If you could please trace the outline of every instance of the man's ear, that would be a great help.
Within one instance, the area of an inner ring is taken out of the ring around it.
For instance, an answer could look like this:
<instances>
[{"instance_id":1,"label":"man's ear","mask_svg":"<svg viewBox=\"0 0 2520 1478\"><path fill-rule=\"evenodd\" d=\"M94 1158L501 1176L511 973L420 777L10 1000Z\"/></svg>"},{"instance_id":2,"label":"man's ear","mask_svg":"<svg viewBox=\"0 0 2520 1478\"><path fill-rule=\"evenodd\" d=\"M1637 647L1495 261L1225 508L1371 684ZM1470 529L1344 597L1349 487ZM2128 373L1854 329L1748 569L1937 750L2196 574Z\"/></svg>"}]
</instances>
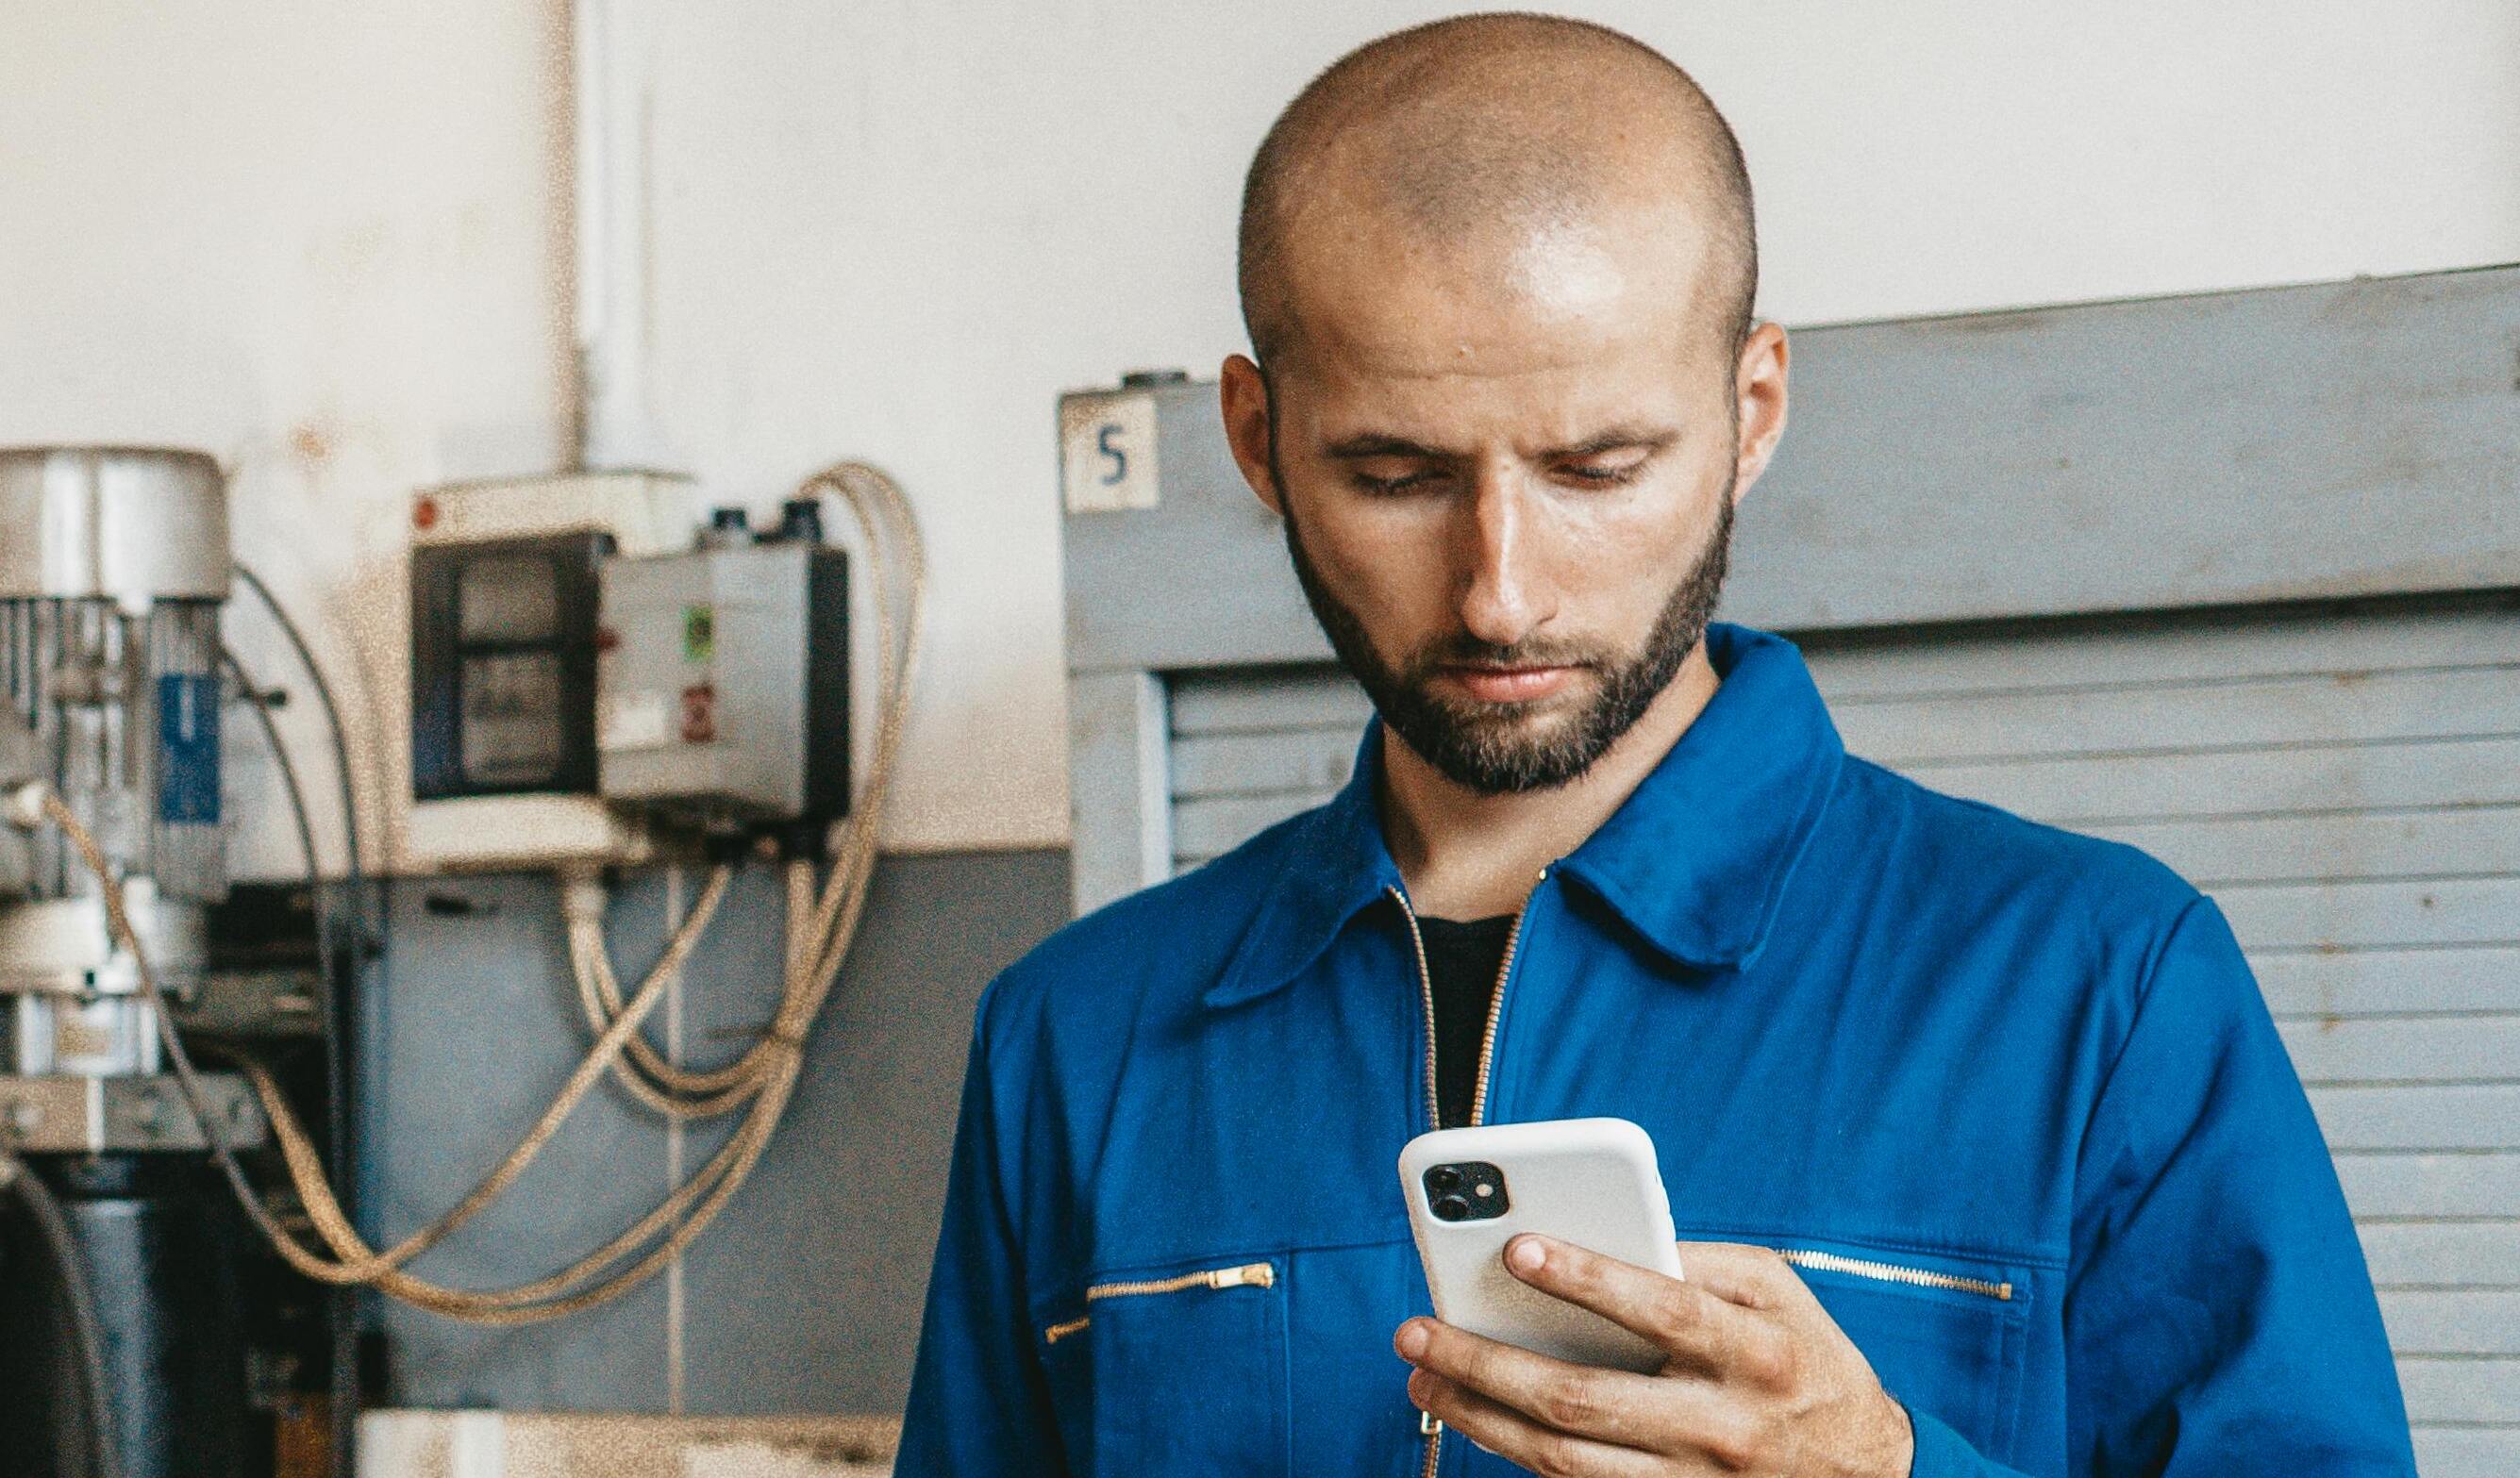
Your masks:
<instances>
[{"instance_id":1,"label":"man's ear","mask_svg":"<svg viewBox=\"0 0 2520 1478\"><path fill-rule=\"evenodd\" d=\"M1784 329L1773 322L1761 322L1746 338L1736 363L1734 383L1739 430L1733 498L1737 502L1765 470L1783 432L1787 416L1788 343Z\"/></svg>"},{"instance_id":2,"label":"man's ear","mask_svg":"<svg viewBox=\"0 0 2520 1478\"><path fill-rule=\"evenodd\" d=\"M1272 471L1270 455L1271 414L1268 393L1260 369L1252 359L1237 353L1224 360L1219 377L1220 407L1231 452L1248 485L1264 505L1282 518L1284 512L1282 494Z\"/></svg>"}]
</instances>

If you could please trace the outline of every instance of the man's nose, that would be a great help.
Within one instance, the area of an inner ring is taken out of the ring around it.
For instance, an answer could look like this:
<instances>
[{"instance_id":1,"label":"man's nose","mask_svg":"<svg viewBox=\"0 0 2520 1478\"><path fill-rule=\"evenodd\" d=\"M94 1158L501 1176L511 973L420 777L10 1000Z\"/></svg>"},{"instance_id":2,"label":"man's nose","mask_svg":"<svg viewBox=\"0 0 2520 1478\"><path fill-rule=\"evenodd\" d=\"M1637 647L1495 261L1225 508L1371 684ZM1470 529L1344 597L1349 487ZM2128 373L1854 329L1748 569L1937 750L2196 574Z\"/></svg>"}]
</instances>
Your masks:
<instances>
[{"instance_id":1,"label":"man's nose","mask_svg":"<svg viewBox=\"0 0 2520 1478\"><path fill-rule=\"evenodd\" d=\"M1538 539L1531 493L1522 477L1510 469L1482 468L1462 511L1459 535L1462 583L1458 613L1470 636L1499 648L1518 644L1553 612L1537 577L1536 560Z\"/></svg>"}]
</instances>

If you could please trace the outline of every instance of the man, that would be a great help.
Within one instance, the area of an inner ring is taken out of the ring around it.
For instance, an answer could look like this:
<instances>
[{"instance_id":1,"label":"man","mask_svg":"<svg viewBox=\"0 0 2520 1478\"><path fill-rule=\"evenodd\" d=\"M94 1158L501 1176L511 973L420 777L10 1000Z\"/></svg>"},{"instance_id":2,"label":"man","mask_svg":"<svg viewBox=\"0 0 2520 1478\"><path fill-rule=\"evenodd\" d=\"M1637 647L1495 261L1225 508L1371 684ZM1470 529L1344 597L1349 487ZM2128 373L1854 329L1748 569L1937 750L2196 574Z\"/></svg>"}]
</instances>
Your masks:
<instances>
[{"instance_id":1,"label":"man","mask_svg":"<svg viewBox=\"0 0 2520 1478\"><path fill-rule=\"evenodd\" d=\"M1750 316L1755 268L1749 191L1730 130L1684 73L1629 38L1569 21L1485 16L1387 36L1330 67L1280 118L1250 169L1240 282L1255 355L1224 365L1223 413L1241 470L1274 512L1321 624L1378 710L1345 792L1213 864L1071 925L994 983L980 1010L899 1472L1633 1474L2409 1474L2406 1422L2369 1282L2318 1127L2216 907L2145 856L1940 796L1845 754L1793 648L1747 629L1709 625L1734 505L1765 468L1786 419L1785 336ZM1514 1276L1623 1323L1670 1352L1657 1374L1586 1369L1487 1341L1432 1320L1392 1166L1407 1138L1442 1125L1604 1114L1634 1119L1653 1136L1683 1236L1684 1281L1526 1235L1506 1250Z\"/></svg>"}]
</instances>

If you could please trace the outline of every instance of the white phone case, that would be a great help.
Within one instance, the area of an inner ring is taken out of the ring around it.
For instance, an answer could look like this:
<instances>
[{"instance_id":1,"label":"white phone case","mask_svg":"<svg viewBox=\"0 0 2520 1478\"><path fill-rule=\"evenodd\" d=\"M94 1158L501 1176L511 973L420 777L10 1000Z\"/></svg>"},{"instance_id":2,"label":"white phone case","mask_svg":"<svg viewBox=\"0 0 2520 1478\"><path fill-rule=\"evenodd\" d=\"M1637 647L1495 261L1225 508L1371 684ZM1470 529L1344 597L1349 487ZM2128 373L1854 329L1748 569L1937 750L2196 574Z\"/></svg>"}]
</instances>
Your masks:
<instances>
[{"instance_id":1,"label":"white phone case","mask_svg":"<svg viewBox=\"0 0 2520 1478\"><path fill-rule=\"evenodd\" d=\"M1676 1278L1684 1276L1652 1140L1640 1126L1623 1119L1603 1117L1516 1123L1430 1132L1408 1142L1398 1167L1415 1237L1437 1317L1458 1327L1566 1361L1651 1373L1664 1363L1667 1353L1595 1313L1532 1288L1505 1269L1502 1248L1520 1232L1539 1232ZM1491 1165L1503 1174L1504 1214L1451 1222L1436 1216L1428 1171L1464 1162Z\"/></svg>"}]
</instances>

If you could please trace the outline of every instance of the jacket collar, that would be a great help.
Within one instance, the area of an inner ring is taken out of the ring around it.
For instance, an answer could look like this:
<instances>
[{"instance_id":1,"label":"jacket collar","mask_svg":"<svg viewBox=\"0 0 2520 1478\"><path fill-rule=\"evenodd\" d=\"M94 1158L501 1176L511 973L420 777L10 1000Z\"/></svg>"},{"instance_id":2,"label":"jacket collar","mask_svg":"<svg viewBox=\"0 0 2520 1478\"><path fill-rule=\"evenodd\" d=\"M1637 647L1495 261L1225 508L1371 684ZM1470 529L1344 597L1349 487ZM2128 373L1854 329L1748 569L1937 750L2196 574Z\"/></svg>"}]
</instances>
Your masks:
<instances>
[{"instance_id":1,"label":"jacket collar","mask_svg":"<svg viewBox=\"0 0 2520 1478\"><path fill-rule=\"evenodd\" d=\"M1642 784L1598 829L1553 870L1597 897L1647 943L1676 963L1699 968L1743 967L1760 953L1785 885L1833 791L1845 751L1797 649L1782 638L1720 622L1708 628L1708 650L1721 682L1715 696ZM1378 720L1367 727L1351 779L1332 800L1301 821L1270 892L1226 971L1203 998L1209 1006L1229 1006L1270 993L1312 965L1353 917L1401 882L1377 815L1382 732Z\"/></svg>"}]
</instances>

